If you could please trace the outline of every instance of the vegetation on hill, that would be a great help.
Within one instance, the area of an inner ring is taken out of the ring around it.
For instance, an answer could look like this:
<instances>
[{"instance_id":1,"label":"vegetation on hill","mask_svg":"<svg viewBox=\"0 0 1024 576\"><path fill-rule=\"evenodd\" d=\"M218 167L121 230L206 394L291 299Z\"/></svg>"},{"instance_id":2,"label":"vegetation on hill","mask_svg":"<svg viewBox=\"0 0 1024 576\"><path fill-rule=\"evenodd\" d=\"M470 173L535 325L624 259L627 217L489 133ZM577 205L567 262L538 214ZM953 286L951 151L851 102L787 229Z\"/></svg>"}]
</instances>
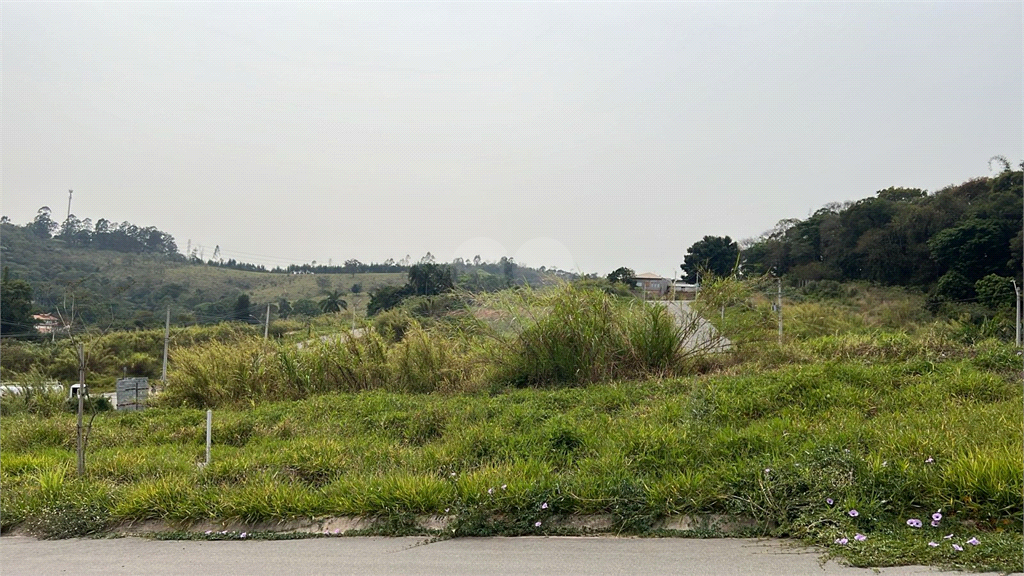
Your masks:
<instances>
[{"instance_id":1,"label":"vegetation on hill","mask_svg":"<svg viewBox=\"0 0 1024 576\"><path fill-rule=\"evenodd\" d=\"M1013 169L1005 159L996 158L1004 167L996 177L978 178L931 193L914 188L890 188L878 191L875 197L848 203L827 205L805 220L793 219L783 220L771 231L746 245L741 260L745 273L759 275L770 271L802 281L832 280L841 282L863 280L884 284L927 288L934 300L962 301L993 297L1013 303L1013 293L1009 280L1021 275L1022 199L1024 172ZM1009 289L994 293L985 284L1006 284Z\"/></svg>"},{"instance_id":2,"label":"vegetation on hill","mask_svg":"<svg viewBox=\"0 0 1024 576\"><path fill-rule=\"evenodd\" d=\"M0 260L9 277L3 293L17 297L3 307L20 318L6 317L0 331L3 335L34 336L29 313L50 313L62 318L76 332L88 328L104 330L154 328L162 324L169 307L175 324L212 324L228 319L250 320L263 318L268 304L276 317L313 317L326 312L318 305L328 293L353 305L353 313L362 313L375 292L411 280L416 287L418 269L450 269L451 284L470 291L494 291L513 285L539 286L556 277L556 272L520 266L507 257L495 262L457 260L449 265L436 264L429 253L418 263L410 264L408 256L399 262L363 263L351 258L339 266L303 264L272 268L219 258L219 246L213 258L204 261L196 249L188 256L180 254L173 237L154 228L98 220L94 225L73 215L60 225L52 221L49 209L43 206L34 221L19 227L5 218L0 225ZM243 296L249 300L247 310L239 316L236 305ZM420 289L410 289L409 294L424 293ZM19 310L27 304L30 311Z\"/></svg>"}]
</instances>

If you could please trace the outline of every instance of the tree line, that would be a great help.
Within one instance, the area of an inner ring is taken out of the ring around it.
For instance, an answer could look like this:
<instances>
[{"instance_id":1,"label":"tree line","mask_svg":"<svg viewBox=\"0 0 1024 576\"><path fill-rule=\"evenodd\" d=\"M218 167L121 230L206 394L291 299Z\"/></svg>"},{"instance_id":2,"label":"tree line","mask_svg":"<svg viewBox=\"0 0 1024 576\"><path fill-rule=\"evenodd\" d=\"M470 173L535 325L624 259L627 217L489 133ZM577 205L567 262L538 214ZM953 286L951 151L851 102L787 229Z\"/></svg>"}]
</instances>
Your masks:
<instances>
[{"instance_id":1,"label":"tree line","mask_svg":"<svg viewBox=\"0 0 1024 576\"><path fill-rule=\"evenodd\" d=\"M32 235L43 240L58 239L64 241L67 245L130 253L147 253L181 257L173 236L154 227L141 227L129 222L117 223L101 218L94 223L88 218L82 220L72 213L61 223L54 221L50 207L42 206L33 221L23 226ZM3 217L3 224L10 224L9 218Z\"/></svg>"},{"instance_id":2,"label":"tree line","mask_svg":"<svg viewBox=\"0 0 1024 576\"><path fill-rule=\"evenodd\" d=\"M875 196L852 202L827 204L806 219L785 219L760 237L737 243L729 237L706 236L688 249L681 265L685 278L693 281L703 270L717 275L761 275L771 273L799 282L822 281L869 281L884 285L916 287L929 291L933 301L1012 301L1012 280L1021 281L1022 223L1022 191L1024 187L1024 162L1017 171L1003 156L992 159L1003 168L995 177L980 177L930 193L922 189L893 187L878 191Z\"/></svg>"}]
</instances>

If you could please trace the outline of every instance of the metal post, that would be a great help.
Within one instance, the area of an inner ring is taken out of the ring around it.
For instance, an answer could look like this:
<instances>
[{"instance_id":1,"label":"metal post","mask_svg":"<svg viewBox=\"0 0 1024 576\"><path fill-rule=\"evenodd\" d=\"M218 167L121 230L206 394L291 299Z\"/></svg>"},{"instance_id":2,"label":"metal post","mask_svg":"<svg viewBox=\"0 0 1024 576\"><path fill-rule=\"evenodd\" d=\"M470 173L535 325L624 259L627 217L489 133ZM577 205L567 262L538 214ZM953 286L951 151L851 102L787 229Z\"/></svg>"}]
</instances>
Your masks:
<instances>
[{"instance_id":1,"label":"metal post","mask_svg":"<svg viewBox=\"0 0 1024 576\"><path fill-rule=\"evenodd\" d=\"M168 356L169 334L170 307L168 307L166 316L165 333L162 368L161 379L162 385L166 387L167 363Z\"/></svg>"},{"instance_id":2,"label":"metal post","mask_svg":"<svg viewBox=\"0 0 1024 576\"><path fill-rule=\"evenodd\" d=\"M782 296L781 277L777 279L778 290L777 295L778 326L778 339L780 344L782 343L783 329L782 306Z\"/></svg>"},{"instance_id":3,"label":"metal post","mask_svg":"<svg viewBox=\"0 0 1024 576\"><path fill-rule=\"evenodd\" d=\"M211 458L211 442L212 420L212 409L207 409L206 430L206 465L209 465Z\"/></svg>"},{"instance_id":4,"label":"metal post","mask_svg":"<svg viewBox=\"0 0 1024 576\"><path fill-rule=\"evenodd\" d=\"M79 344L78 354L79 356L79 380L78 397L77 420L77 473L78 477L83 477L85 472L85 459L83 429L84 398L85 380L85 368L84 349L82 344Z\"/></svg>"},{"instance_id":5,"label":"metal post","mask_svg":"<svg viewBox=\"0 0 1024 576\"><path fill-rule=\"evenodd\" d=\"M1016 313L1015 334L1015 343L1017 347L1021 347L1021 292L1014 279L1012 282L1015 290Z\"/></svg>"},{"instance_id":6,"label":"metal post","mask_svg":"<svg viewBox=\"0 0 1024 576\"><path fill-rule=\"evenodd\" d=\"M269 303L267 306L265 322L264 339L266 340L268 337L269 329L269 325L270 309L271 307Z\"/></svg>"}]
</instances>

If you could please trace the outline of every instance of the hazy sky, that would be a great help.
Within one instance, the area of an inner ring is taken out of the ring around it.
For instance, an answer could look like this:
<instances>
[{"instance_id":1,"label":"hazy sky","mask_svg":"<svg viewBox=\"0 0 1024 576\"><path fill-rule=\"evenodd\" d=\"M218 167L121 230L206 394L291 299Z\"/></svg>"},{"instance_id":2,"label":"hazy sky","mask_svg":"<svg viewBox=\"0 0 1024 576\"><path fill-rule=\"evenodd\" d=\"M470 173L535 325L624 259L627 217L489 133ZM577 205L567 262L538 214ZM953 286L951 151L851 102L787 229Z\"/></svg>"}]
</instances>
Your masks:
<instances>
[{"instance_id":1,"label":"hazy sky","mask_svg":"<svg viewBox=\"0 0 1024 576\"><path fill-rule=\"evenodd\" d=\"M1024 156L1022 2L909 2L297 3L13 3L2 4L2 212L17 223L29 222L43 204L64 220L68 189L74 189L73 214L156 227L174 235L183 252L189 239L210 257L216 244L226 256L270 265L356 258L366 262L432 253L440 259L512 256L522 263L604 273L622 265L672 276L688 246L705 235L757 236L784 218L805 217L825 203L863 198L891 185L936 189L989 173L988 158L1001 153L1017 164Z\"/></svg>"}]
</instances>

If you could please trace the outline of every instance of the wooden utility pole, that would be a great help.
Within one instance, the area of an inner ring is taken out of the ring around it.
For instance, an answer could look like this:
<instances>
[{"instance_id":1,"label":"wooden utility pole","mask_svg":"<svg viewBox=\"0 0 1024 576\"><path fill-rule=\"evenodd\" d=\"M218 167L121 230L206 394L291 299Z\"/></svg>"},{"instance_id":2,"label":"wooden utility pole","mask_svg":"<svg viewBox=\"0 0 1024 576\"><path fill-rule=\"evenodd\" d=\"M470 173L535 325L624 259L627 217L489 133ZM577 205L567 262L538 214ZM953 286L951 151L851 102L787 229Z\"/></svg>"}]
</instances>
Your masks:
<instances>
[{"instance_id":1,"label":"wooden utility pole","mask_svg":"<svg viewBox=\"0 0 1024 576\"><path fill-rule=\"evenodd\" d=\"M269 320L271 308L270 304L267 305L265 322L264 339L268 339L269 329Z\"/></svg>"}]
</instances>

